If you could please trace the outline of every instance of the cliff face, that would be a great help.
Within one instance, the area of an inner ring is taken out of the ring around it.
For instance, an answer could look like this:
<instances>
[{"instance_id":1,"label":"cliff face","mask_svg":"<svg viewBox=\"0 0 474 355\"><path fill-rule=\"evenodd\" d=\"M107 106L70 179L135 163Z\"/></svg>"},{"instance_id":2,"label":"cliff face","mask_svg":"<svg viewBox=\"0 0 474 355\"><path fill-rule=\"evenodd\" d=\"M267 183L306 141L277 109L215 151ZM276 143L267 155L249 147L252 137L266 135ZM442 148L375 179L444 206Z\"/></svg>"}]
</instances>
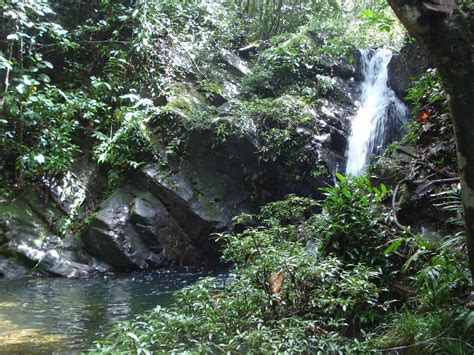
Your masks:
<instances>
[{"instance_id":1,"label":"cliff face","mask_svg":"<svg viewBox=\"0 0 474 355\"><path fill-rule=\"evenodd\" d=\"M350 121L354 114L360 76L357 67L344 58L336 60L327 57L306 55L317 49L319 41L310 34L295 39L305 45L306 61L293 67L279 67L270 71L265 66L283 46L288 46L294 38L267 48L221 49L216 66L220 72L219 79L204 80L198 72L193 76L176 79L170 84L171 92L164 101L157 97L163 110L157 118L145 120L142 128L153 143L153 154L145 158L142 166L128 173L119 185L106 194L108 168L97 164L88 153L81 154L67 172L54 178L45 178L13 200L0 206L0 275L7 277L18 276L32 269L43 273L72 277L108 270L125 271L159 267L172 264L191 265L218 263L219 247L211 234L234 229L232 219L239 214L256 212L259 206L291 194L320 198L318 188L332 184L335 173L344 169ZM175 138L179 131L180 153L175 157L162 143L164 134ZM399 73L393 85L406 77Z\"/></svg>"},{"instance_id":2,"label":"cliff face","mask_svg":"<svg viewBox=\"0 0 474 355\"><path fill-rule=\"evenodd\" d=\"M431 67L431 65L422 49L420 47L416 42L412 42L405 45L399 53L395 53L389 65L389 84L399 97L403 98L407 95L413 79L418 77L429 68Z\"/></svg>"}]
</instances>

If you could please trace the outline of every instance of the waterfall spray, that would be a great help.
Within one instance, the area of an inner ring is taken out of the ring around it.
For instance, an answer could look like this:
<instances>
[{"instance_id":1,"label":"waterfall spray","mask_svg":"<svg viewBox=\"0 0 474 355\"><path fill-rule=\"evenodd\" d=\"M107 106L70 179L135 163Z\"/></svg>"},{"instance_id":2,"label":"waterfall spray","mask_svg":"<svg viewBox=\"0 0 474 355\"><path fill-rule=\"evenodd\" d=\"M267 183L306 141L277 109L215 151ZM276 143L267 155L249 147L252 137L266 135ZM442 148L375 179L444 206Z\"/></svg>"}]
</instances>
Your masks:
<instances>
[{"instance_id":1,"label":"waterfall spray","mask_svg":"<svg viewBox=\"0 0 474 355\"><path fill-rule=\"evenodd\" d=\"M376 154L380 154L389 143L400 138L403 124L408 120L408 110L404 103L397 97L395 93L388 85L388 65L393 53L390 49L386 48L361 50L361 67L364 80L361 85L362 92L357 113L351 124L351 133L346 154L347 159L346 174L356 176L365 172L372 156Z\"/></svg>"}]
</instances>

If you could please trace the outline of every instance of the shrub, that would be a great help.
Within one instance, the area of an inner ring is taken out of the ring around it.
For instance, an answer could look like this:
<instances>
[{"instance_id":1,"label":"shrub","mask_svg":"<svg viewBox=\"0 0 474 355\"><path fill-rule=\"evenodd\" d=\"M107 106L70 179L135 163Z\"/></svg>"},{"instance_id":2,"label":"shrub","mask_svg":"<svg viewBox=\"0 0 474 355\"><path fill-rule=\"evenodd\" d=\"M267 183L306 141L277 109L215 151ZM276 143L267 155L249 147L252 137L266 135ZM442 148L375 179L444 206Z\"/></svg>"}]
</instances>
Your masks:
<instances>
[{"instance_id":1,"label":"shrub","mask_svg":"<svg viewBox=\"0 0 474 355\"><path fill-rule=\"evenodd\" d=\"M324 188L325 198L322 213L313 217L315 228L314 233L322 244L322 248L326 254L334 254L351 263L364 262L371 264L380 265L385 259L381 249L393 236L393 232L385 221L387 217L381 210L381 202L389 194L383 183L380 188L372 187L369 180L365 177L358 177L350 179L338 174L338 183L333 187Z\"/></svg>"}]
</instances>

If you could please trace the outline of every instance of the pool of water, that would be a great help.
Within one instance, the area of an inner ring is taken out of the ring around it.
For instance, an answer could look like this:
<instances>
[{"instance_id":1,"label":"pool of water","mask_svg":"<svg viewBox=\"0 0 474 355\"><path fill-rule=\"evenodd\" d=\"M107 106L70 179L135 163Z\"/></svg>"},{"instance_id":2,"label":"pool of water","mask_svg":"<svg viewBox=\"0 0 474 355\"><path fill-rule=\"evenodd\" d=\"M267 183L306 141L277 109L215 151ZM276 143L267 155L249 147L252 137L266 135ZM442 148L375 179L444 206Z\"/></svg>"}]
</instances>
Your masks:
<instances>
[{"instance_id":1,"label":"pool of water","mask_svg":"<svg viewBox=\"0 0 474 355\"><path fill-rule=\"evenodd\" d=\"M37 353L70 352L90 349L95 341L105 334L112 324L118 321L132 318L136 315L152 309L157 305L169 305L172 301L172 292L194 282L203 277L212 276L224 279L228 276L226 270L220 269L207 270L203 269L175 269L171 270L80 279L50 278L29 278L0 281L0 353Z\"/></svg>"}]
</instances>

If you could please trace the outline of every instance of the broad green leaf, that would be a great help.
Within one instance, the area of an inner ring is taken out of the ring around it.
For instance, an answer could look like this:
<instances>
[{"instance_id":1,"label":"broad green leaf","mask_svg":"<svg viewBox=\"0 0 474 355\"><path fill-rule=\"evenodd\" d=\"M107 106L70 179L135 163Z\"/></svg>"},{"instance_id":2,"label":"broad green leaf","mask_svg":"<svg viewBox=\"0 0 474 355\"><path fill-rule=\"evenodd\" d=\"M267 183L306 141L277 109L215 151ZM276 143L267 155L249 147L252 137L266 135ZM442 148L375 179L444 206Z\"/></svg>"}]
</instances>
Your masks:
<instances>
[{"instance_id":1,"label":"broad green leaf","mask_svg":"<svg viewBox=\"0 0 474 355\"><path fill-rule=\"evenodd\" d=\"M339 181L343 183L346 182L346 178L341 174L340 173L336 173L336 177L337 177Z\"/></svg>"},{"instance_id":2,"label":"broad green leaf","mask_svg":"<svg viewBox=\"0 0 474 355\"><path fill-rule=\"evenodd\" d=\"M402 243L405 239L406 238L398 238L394 240L393 240L391 244L385 249L384 254L390 254L390 253L395 251L400 247Z\"/></svg>"}]
</instances>

